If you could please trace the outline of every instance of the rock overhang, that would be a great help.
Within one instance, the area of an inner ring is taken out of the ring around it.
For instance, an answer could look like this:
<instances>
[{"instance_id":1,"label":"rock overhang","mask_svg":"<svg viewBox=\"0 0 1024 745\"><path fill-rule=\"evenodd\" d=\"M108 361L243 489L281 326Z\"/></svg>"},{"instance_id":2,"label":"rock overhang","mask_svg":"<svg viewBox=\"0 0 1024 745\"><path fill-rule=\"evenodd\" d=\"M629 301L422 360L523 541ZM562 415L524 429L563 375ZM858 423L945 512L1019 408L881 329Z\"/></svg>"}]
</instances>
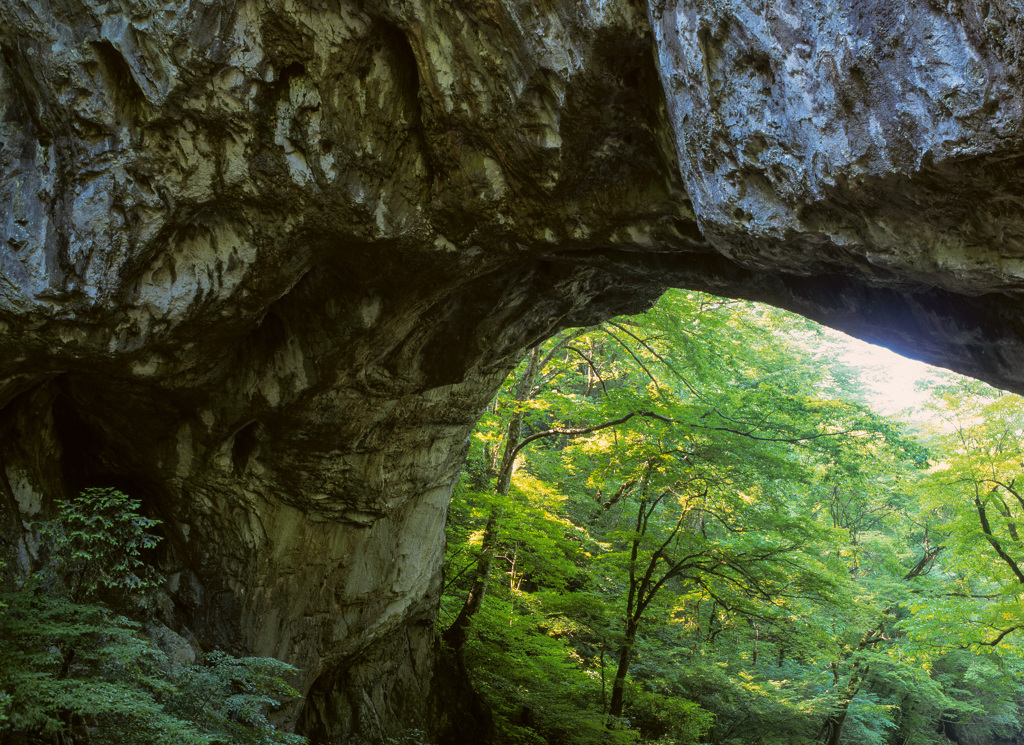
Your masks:
<instances>
[{"instance_id":1,"label":"rock overhang","mask_svg":"<svg viewBox=\"0 0 1024 745\"><path fill-rule=\"evenodd\" d=\"M4 552L29 571L36 551L28 519L85 482L115 481L138 493L167 526L160 566L174 580L168 621L204 645L281 656L303 667L310 700L301 727L329 739L432 722L430 670L438 651L428 632L437 600L445 503L475 419L521 350L561 328L643 309L672 284L773 302L863 337L1017 390L1024 389L1024 271L1019 8L1012 2L722 2L312 3L277 0L102 6L86 0L0 0L0 459ZM405 662L374 678L373 666L398 649ZM403 713L386 703L398 691L416 705Z\"/></svg>"}]
</instances>

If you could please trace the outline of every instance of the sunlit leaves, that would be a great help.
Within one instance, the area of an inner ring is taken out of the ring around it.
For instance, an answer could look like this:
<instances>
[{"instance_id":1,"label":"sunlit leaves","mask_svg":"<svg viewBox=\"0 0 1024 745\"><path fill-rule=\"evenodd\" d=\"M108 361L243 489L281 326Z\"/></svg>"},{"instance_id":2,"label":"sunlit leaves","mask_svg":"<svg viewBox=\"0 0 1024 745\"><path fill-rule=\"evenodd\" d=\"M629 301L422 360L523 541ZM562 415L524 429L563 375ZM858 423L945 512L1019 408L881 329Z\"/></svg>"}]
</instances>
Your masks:
<instances>
[{"instance_id":1,"label":"sunlit leaves","mask_svg":"<svg viewBox=\"0 0 1024 745\"><path fill-rule=\"evenodd\" d=\"M922 487L923 502L936 516L937 529L947 549L942 562L953 589L947 598L936 599L935 608L946 606L962 620L953 634L966 646L998 646L1006 652L1021 648L1024 641L1024 545L1017 525L1024 527L1024 493L1018 487L1018 480L1024 469L1024 401L1020 397L996 390L980 382L961 380L948 376L932 387L932 409L937 418L932 430L936 462L928 481Z\"/></svg>"},{"instance_id":2,"label":"sunlit leaves","mask_svg":"<svg viewBox=\"0 0 1024 745\"><path fill-rule=\"evenodd\" d=\"M903 424L870 411L854 374L841 363L829 337L808 321L762 306L676 291L648 314L562 335L540 351L545 363L528 400L514 400L521 373L512 376L475 435L469 469L452 507L447 578L453 593L476 558L485 521L497 505L504 520L487 616L472 641L473 673L498 704L505 742L534 742L538 732L565 744L590 741L599 723L612 726L608 736L724 743L805 743L841 727L844 742L937 742L939 719L989 732L1021 730L1011 706L968 705L969 691L994 690L1018 673L1011 643L1024 616L1011 569L992 541L1012 560L1021 555L1009 519L1024 423L1018 405L978 385L962 388L951 380L935 391L950 420L940 434L958 433L960 440L937 461ZM524 437L548 431L522 450L510 493L494 495L494 466L510 416L524 413ZM628 661L622 718L607 718L618 660ZM542 699L560 716L583 723L576 732L524 712ZM989 516L990 533L979 527L976 496ZM614 421L617 425L580 433L592 424ZM443 607L458 606L458 594L448 594Z\"/></svg>"}]
</instances>

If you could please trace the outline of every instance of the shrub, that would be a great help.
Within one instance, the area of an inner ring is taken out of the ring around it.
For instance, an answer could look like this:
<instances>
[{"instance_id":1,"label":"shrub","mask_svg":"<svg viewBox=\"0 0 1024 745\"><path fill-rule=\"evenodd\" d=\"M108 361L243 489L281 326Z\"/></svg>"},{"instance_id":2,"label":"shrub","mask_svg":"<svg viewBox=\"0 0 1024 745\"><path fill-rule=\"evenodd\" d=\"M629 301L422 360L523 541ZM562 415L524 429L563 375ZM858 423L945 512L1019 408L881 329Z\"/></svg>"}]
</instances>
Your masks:
<instances>
[{"instance_id":1,"label":"shrub","mask_svg":"<svg viewBox=\"0 0 1024 745\"><path fill-rule=\"evenodd\" d=\"M266 711L298 693L284 680L295 668L270 658L236 658L214 651L197 665L177 670L141 631L140 623L116 612L113 608L130 608L141 612L143 592L157 584L160 578L143 574L142 551L156 545L159 539L148 531L159 523L139 514L139 502L113 489L89 489L73 500L59 501L57 518L40 526L40 533L49 544L41 571L0 593L0 744L15 734L22 743L87 742L97 745L300 745L306 738L277 731L266 719Z\"/></svg>"}]
</instances>

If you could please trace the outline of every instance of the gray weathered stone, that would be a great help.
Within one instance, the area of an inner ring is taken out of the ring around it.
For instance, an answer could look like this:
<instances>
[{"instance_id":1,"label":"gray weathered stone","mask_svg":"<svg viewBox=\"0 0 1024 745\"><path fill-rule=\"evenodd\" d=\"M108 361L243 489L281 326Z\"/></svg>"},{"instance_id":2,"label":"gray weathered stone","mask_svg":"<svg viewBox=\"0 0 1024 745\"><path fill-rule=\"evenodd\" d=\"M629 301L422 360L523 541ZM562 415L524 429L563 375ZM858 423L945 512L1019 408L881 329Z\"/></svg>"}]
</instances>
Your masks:
<instances>
[{"instance_id":1,"label":"gray weathered stone","mask_svg":"<svg viewBox=\"0 0 1024 745\"><path fill-rule=\"evenodd\" d=\"M669 284L769 300L1017 390L1024 389L1021 145L1021 6L1010 2L697 2L505 2L266 0L0 0L0 548L15 565L30 571L37 549L29 522L61 495L95 482L124 487L165 523L160 561L172 603L163 620L200 644L280 657L300 666L307 704L286 720L323 742L378 741L411 726L467 743L473 737L472 703L460 702L458 671L439 661L434 621L447 499L475 418L522 349L558 329L644 308Z\"/></svg>"},{"instance_id":2,"label":"gray weathered stone","mask_svg":"<svg viewBox=\"0 0 1024 745\"><path fill-rule=\"evenodd\" d=\"M682 173L702 231L716 249L755 275L738 281L759 285L757 278L784 272L783 288L747 290L926 359L1020 389L1022 349L1017 323L1024 268L1024 222L1021 205L1023 6L1018 2L934 2L927 0L696 1L652 2L652 21Z\"/></svg>"}]
</instances>

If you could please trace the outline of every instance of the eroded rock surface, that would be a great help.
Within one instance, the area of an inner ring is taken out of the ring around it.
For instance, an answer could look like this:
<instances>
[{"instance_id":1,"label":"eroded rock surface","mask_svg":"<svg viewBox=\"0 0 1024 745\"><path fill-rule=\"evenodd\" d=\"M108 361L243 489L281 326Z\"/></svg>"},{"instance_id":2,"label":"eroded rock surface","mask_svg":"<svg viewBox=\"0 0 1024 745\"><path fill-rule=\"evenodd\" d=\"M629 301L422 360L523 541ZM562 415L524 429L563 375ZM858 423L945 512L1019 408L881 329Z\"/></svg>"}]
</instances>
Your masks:
<instances>
[{"instance_id":1,"label":"eroded rock surface","mask_svg":"<svg viewBox=\"0 0 1024 745\"><path fill-rule=\"evenodd\" d=\"M1004 385L1024 389L1021 148L1020 5L1009 2L652 2L428 2L0 0L0 532L6 557L29 572L37 550L29 524L59 497L93 482L121 486L165 522L160 565L169 578L168 622L201 645L280 657L301 667L306 704L286 719L319 742L378 742L411 726L462 743L473 739L476 711L439 653L433 627L448 495L476 417L522 349L558 329L644 308L669 284L766 299Z\"/></svg>"},{"instance_id":2,"label":"eroded rock surface","mask_svg":"<svg viewBox=\"0 0 1024 745\"><path fill-rule=\"evenodd\" d=\"M658 55L684 180L704 235L720 252L760 277L785 273L784 304L933 362L1021 389L1020 293L1024 276L1024 223L1021 209L1024 7L1017 1L973 2L926 0L718 0L651 2Z\"/></svg>"}]
</instances>

